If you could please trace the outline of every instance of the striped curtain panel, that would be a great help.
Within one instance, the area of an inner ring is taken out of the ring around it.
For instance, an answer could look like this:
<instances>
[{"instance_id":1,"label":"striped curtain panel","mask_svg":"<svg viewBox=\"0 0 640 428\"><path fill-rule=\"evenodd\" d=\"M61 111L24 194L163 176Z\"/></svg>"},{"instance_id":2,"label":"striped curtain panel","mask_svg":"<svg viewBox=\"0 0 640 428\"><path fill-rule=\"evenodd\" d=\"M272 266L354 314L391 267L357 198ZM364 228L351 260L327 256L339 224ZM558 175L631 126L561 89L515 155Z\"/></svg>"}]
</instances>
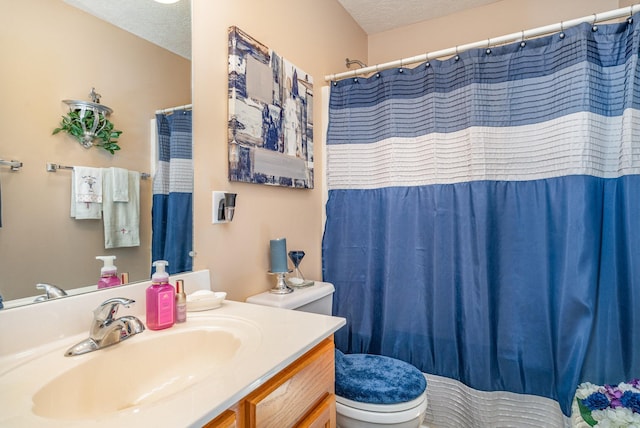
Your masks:
<instances>
[{"instance_id":1,"label":"striped curtain panel","mask_svg":"<svg viewBox=\"0 0 640 428\"><path fill-rule=\"evenodd\" d=\"M493 48L465 52L454 58L422 64L413 69L386 70L369 77L334 82L331 89L327 151L328 202L326 227L323 242L323 278L335 285L334 315L347 317L347 326L336 334L336 344L342 351L382 354L408 361L427 373L455 379L477 390L532 394L557 400L566 416L576 389L581 381L615 384L640 375L640 158L639 16L628 22L593 26L586 24L543 38Z\"/></svg>"},{"instance_id":2,"label":"striped curtain panel","mask_svg":"<svg viewBox=\"0 0 640 428\"><path fill-rule=\"evenodd\" d=\"M158 141L158 162L153 184L152 227L152 260L168 260L167 272L171 274L193 270L193 261L191 255L193 248L193 209L192 205L193 193L192 127L192 111L179 110L169 114L156 114L156 122Z\"/></svg>"}]
</instances>

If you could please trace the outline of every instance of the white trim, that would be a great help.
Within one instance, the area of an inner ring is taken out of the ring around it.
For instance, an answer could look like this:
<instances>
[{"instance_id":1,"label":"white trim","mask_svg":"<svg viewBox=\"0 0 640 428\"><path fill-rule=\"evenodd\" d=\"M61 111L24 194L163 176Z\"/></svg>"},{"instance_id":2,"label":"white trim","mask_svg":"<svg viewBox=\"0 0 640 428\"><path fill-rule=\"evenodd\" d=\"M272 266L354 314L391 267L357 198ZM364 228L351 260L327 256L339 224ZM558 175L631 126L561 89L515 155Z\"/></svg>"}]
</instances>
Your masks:
<instances>
[{"instance_id":1,"label":"white trim","mask_svg":"<svg viewBox=\"0 0 640 428\"><path fill-rule=\"evenodd\" d=\"M323 125L321 132L322 164L322 168L323 172L321 178L322 205L321 228L321 236L323 236L326 223L326 204L328 200L328 173L327 154L328 150L327 139L329 119L329 110L330 88L324 85L321 89L322 116L321 121Z\"/></svg>"},{"instance_id":2,"label":"white trim","mask_svg":"<svg viewBox=\"0 0 640 428\"><path fill-rule=\"evenodd\" d=\"M156 166L158 161L158 144L157 133L156 118L152 118L150 121L150 174L151 178L155 177L156 170Z\"/></svg>"}]
</instances>

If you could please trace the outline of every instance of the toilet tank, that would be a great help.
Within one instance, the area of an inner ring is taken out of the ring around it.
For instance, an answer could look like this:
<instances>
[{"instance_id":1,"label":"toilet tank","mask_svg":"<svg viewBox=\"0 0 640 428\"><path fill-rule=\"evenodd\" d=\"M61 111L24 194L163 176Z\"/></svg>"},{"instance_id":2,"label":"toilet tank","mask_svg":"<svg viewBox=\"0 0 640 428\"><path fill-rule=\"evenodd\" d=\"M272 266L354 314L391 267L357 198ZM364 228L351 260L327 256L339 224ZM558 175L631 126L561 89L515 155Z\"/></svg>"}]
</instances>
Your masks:
<instances>
[{"instance_id":1,"label":"toilet tank","mask_svg":"<svg viewBox=\"0 0 640 428\"><path fill-rule=\"evenodd\" d=\"M335 290L333 284L329 283L316 281L314 285L302 288L294 288L294 292L287 294L277 294L266 292L252 296L246 299L247 303L276 307L286 309L290 309L327 315L332 315L332 306L333 294Z\"/></svg>"}]
</instances>

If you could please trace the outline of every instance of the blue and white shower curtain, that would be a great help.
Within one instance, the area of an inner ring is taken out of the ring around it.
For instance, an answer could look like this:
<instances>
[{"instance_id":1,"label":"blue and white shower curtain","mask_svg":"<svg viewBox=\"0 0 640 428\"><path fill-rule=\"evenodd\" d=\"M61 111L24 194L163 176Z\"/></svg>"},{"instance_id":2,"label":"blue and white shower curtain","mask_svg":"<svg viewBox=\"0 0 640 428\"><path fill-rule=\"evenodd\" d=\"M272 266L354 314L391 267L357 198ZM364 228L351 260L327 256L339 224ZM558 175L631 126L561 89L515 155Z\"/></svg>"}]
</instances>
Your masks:
<instances>
[{"instance_id":1,"label":"blue and white shower curtain","mask_svg":"<svg viewBox=\"0 0 640 428\"><path fill-rule=\"evenodd\" d=\"M167 272L172 274L193 270L193 261L190 253L193 249L193 209L192 205L193 183L192 136L192 110L179 110L169 114L156 114L156 121L158 144L158 162L153 184L152 229L152 260L168 260Z\"/></svg>"},{"instance_id":2,"label":"blue and white shower curtain","mask_svg":"<svg viewBox=\"0 0 640 428\"><path fill-rule=\"evenodd\" d=\"M389 69L367 78L350 79L332 83L327 144L327 176L329 191L323 249L323 279L335 285L334 315L347 317L347 326L336 334L336 346L344 351L382 354L408 361L424 372L456 379L475 389L533 394L557 400L567 416L579 382L616 383L640 376L640 118L639 16L629 22L594 27L584 24L544 38L493 48L465 52L454 58L422 64L413 69Z\"/></svg>"}]
</instances>

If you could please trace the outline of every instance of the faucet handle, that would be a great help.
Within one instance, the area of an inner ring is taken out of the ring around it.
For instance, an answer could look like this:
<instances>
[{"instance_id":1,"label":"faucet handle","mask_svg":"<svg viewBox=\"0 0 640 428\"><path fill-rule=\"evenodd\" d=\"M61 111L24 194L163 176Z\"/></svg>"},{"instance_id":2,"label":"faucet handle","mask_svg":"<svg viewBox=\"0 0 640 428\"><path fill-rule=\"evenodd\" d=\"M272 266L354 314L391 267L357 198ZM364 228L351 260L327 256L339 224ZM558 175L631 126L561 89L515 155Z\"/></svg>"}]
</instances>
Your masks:
<instances>
[{"instance_id":1,"label":"faucet handle","mask_svg":"<svg viewBox=\"0 0 640 428\"><path fill-rule=\"evenodd\" d=\"M35 285L37 289L44 290L46 294L46 299L44 300L67 296L67 293L61 288L51 284L43 283L39 283Z\"/></svg>"},{"instance_id":2,"label":"faucet handle","mask_svg":"<svg viewBox=\"0 0 640 428\"><path fill-rule=\"evenodd\" d=\"M127 307L135 303L135 300L121 297L115 297L117 298L112 298L105 301L101 304L94 311L94 320L103 324L108 324L112 322L115 316L120 305Z\"/></svg>"}]
</instances>

